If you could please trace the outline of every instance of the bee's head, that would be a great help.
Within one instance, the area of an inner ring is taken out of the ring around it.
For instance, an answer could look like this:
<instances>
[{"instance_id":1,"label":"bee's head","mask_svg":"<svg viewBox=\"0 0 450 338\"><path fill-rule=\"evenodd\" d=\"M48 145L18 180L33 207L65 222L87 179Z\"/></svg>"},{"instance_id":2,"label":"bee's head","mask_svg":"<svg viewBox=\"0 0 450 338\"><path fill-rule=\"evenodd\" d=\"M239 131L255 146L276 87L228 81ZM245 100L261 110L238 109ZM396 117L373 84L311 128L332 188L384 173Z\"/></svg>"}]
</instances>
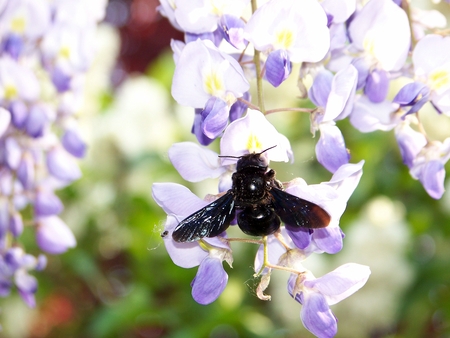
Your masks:
<instances>
[{"instance_id":1,"label":"bee's head","mask_svg":"<svg viewBox=\"0 0 450 338\"><path fill-rule=\"evenodd\" d=\"M236 170L240 171L247 168L251 168L260 170L265 171L267 170L269 161L267 157L263 154L270 149L274 148L276 146L272 146L259 153L246 154L246 155L241 156L237 163Z\"/></svg>"},{"instance_id":2,"label":"bee's head","mask_svg":"<svg viewBox=\"0 0 450 338\"><path fill-rule=\"evenodd\" d=\"M263 170L267 170L268 165L268 161L266 157L260 155L262 154L259 153L255 154L251 154L243 155L238 161L236 167L236 171L240 171L244 169L251 168Z\"/></svg>"}]
</instances>

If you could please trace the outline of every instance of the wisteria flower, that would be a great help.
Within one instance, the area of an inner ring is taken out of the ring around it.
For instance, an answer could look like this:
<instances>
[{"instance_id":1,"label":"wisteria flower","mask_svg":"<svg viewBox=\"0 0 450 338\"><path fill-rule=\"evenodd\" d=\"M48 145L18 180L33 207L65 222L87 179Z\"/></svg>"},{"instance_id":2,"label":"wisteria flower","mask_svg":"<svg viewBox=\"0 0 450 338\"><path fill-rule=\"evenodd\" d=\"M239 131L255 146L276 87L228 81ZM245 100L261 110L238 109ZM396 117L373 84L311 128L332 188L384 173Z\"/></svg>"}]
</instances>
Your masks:
<instances>
[{"instance_id":1,"label":"wisteria flower","mask_svg":"<svg viewBox=\"0 0 450 338\"><path fill-rule=\"evenodd\" d=\"M388 131L396 127L401 121L401 114L397 113L399 106L398 104L385 100L379 103L374 103L366 96L363 95L358 97L354 103L353 110L350 116L350 121L353 126L361 132L365 133L377 130Z\"/></svg>"},{"instance_id":2,"label":"wisteria flower","mask_svg":"<svg viewBox=\"0 0 450 338\"><path fill-rule=\"evenodd\" d=\"M316 336L321 338L334 337L337 333L337 319L333 314L329 306L337 303L351 295L361 288L367 281L371 273L369 267L353 263L349 263L341 266L329 273L319 278L315 278L310 271L299 275L292 274L288 283L288 290L292 297L303 306L299 315L305 327Z\"/></svg>"},{"instance_id":3,"label":"wisteria flower","mask_svg":"<svg viewBox=\"0 0 450 338\"><path fill-rule=\"evenodd\" d=\"M295 1L285 0L271 0L260 7L251 17L244 30L244 37L253 44L256 49L269 55L265 64L266 72L266 79L275 87L282 83L290 74L290 62L318 62L327 54L330 44L330 39L326 14L318 2L314 0Z\"/></svg>"},{"instance_id":4,"label":"wisteria flower","mask_svg":"<svg viewBox=\"0 0 450 338\"><path fill-rule=\"evenodd\" d=\"M242 15L244 8L249 4L249 0L224 0L212 1L208 0L188 1L178 1L174 0L174 13L176 21L183 31L197 34L216 31L220 20L225 15L229 15L238 18ZM166 4L164 8L168 8Z\"/></svg>"},{"instance_id":5,"label":"wisteria flower","mask_svg":"<svg viewBox=\"0 0 450 338\"><path fill-rule=\"evenodd\" d=\"M411 176L420 181L427 192L433 199L440 199L444 192L444 188L445 170L444 166L450 158L450 137L441 142L436 141L427 143L416 156L410 169Z\"/></svg>"},{"instance_id":6,"label":"wisteria flower","mask_svg":"<svg viewBox=\"0 0 450 338\"><path fill-rule=\"evenodd\" d=\"M430 102L438 112L450 115L450 37L446 37L430 34L421 39L417 44L413 52L412 59L414 66L415 81L404 86L392 101L401 105L410 107L406 114L416 113L425 103Z\"/></svg>"},{"instance_id":7,"label":"wisteria flower","mask_svg":"<svg viewBox=\"0 0 450 338\"><path fill-rule=\"evenodd\" d=\"M345 142L342 133L334 122L348 116L352 110L355 96L357 77L357 70L351 64L340 71L333 77L330 71L322 70L315 78L314 82L309 92L309 96L312 102L318 107L317 111L313 113L311 130L314 132L320 129L320 137L316 147L316 153L318 161L330 172L335 172L342 165L348 163L350 156L345 146Z\"/></svg>"},{"instance_id":8,"label":"wisteria flower","mask_svg":"<svg viewBox=\"0 0 450 338\"><path fill-rule=\"evenodd\" d=\"M203 109L201 113L201 122L200 127L203 134L212 139L215 138L222 133L228 123L230 108L236 102L237 98L242 97L249 88L249 84L245 78L242 69L235 59L217 49L209 40L198 40L189 43L185 46L180 55L177 62L172 85L172 95L179 104Z\"/></svg>"},{"instance_id":9,"label":"wisteria flower","mask_svg":"<svg viewBox=\"0 0 450 338\"><path fill-rule=\"evenodd\" d=\"M358 89L363 88L365 93L372 102L382 102L386 97L388 91L390 79L390 72L399 71L403 66L409 51L410 43L410 29L408 19L405 12L391 0L371 0L358 12L350 23L349 30L350 37L352 42L350 50L354 49L361 55L353 61L354 66L358 69L359 78L358 83Z\"/></svg>"}]
</instances>

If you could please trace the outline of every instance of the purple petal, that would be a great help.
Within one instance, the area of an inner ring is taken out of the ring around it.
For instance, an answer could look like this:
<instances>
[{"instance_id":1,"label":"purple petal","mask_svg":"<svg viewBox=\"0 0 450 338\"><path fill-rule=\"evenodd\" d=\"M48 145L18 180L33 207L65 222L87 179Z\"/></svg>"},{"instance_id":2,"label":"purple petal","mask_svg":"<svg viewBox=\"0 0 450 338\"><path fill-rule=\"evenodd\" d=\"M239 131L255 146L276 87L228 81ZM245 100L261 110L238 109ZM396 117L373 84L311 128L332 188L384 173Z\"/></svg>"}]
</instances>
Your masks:
<instances>
[{"instance_id":1,"label":"purple petal","mask_svg":"<svg viewBox=\"0 0 450 338\"><path fill-rule=\"evenodd\" d=\"M3 239L9 227L9 210L7 200L3 201L4 200L0 201L0 240Z\"/></svg>"},{"instance_id":2,"label":"purple petal","mask_svg":"<svg viewBox=\"0 0 450 338\"><path fill-rule=\"evenodd\" d=\"M337 126L329 124L320 124L320 138L316 146L316 152L317 160L329 171L333 173L341 166L349 162L350 156L345 146L345 142L341 132Z\"/></svg>"},{"instance_id":3,"label":"purple petal","mask_svg":"<svg viewBox=\"0 0 450 338\"><path fill-rule=\"evenodd\" d=\"M1 138L9 126L11 121L11 113L5 109L1 107L0 108L0 136Z\"/></svg>"},{"instance_id":4,"label":"purple petal","mask_svg":"<svg viewBox=\"0 0 450 338\"><path fill-rule=\"evenodd\" d=\"M265 77L269 83L270 83L275 87L277 87L288 78L292 69L291 64L288 53L284 50L280 49L270 53L266 61L265 66Z\"/></svg>"},{"instance_id":5,"label":"purple petal","mask_svg":"<svg viewBox=\"0 0 450 338\"><path fill-rule=\"evenodd\" d=\"M362 89L366 85L367 77L369 76L370 66L367 61L366 58L362 57L361 58L357 58L352 61L352 65L357 69L358 73L357 88L356 87L357 90Z\"/></svg>"},{"instance_id":6,"label":"purple petal","mask_svg":"<svg viewBox=\"0 0 450 338\"><path fill-rule=\"evenodd\" d=\"M243 36L245 24L243 20L233 15L226 14L221 17L219 26L225 40L231 44L231 45L240 50L245 49L248 43Z\"/></svg>"},{"instance_id":7,"label":"purple petal","mask_svg":"<svg viewBox=\"0 0 450 338\"><path fill-rule=\"evenodd\" d=\"M191 182L198 182L208 178L217 178L226 171L225 167L221 166L219 159L218 154L213 151L191 142L175 143L168 151L169 158L173 165L184 179Z\"/></svg>"},{"instance_id":8,"label":"purple petal","mask_svg":"<svg viewBox=\"0 0 450 338\"><path fill-rule=\"evenodd\" d=\"M440 199L445 191L444 187L445 171L443 164L439 160L434 160L425 163L422 169L420 174L419 179L426 191L432 198L436 199Z\"/></svg>"},{"instance_id":9,"label":"purple petal","mask_svg":"<svg viewBox=\"0 0 450 338\"><path fill-rule=\"evenodd\" d=\"M399 109L399 105L388 101L384 101L380 103L373 103L365 96L361 96L354 104L353 110L350 116L350 122L355 128L364 133L371 132L377 130L387 131L392 129L399 124L400 118L395 112Z\"/></svg>"},{"instance_id":10,"label":"purple petal","mask_svg":"<svg viewBox=\"0 0 450 338\"><path fill-rule=\"evenodd\" d=\"M24 189L30 189L33 185L35 177L34 164L35 166L35 164L32 157L29 153L24 153L19 164L17 171L17 176Z\"/></svg>"},{"instance_id":11,"label":"purple petal","mask_svg":"<svg viewBox=\"0 0 450 338\"><path fill-rule=\"evenodd\" d=\"M15 283L18 288L19 289L24 292L33 293L37 292L37 281L35 277L30 275L29 274L24 271L26 270L21 269L16 272L15 277Z\"/></svg>"},{"instance_id":12,"label":"purple petal","mask_svg":"<svg viewBox=\"0 0 450 338\"><path fill-rule=\"evenodd\" d=\"M74 160L63 148L56 147L47 152L47 167L51 175L61 180L66 181L72 181L77 179L81 177L81 172L77 164Z\"/></svg>"},{"instance_id":13,"label":"purple petal","mask_svg":"<svg viewBox=\"0 0 450 338\"><path fill-rule=\"evenodd\" d=\"M61 201L52 191L44 189L39 189L36 193L34 204L34 210L37 216L45 216L56 215L63 211L63 205Z\"/></svg>"},{"instance_id":14,"label":"purple petal","mask_svg":"<svg viewBox=\"0 0 450 338\"><path fill-rule=\"evenodd\" d=\"M333 75L330 71L326 70L321 70L317 75L314 80L313 84L309 90L308 95L310 99L317 107L321 107L325 108L331 91L331 87L333 79Z\"/></svg>"},{"instance_id":15,"label":"purple petal","mask_svg":"<svg viewBox=\"0 0 450 338\"><path fill-rule=\"evenodd\" d=\"M326 297L327 303L331 305L335 304L351 295L362 287L367 281L370 275L370 267L354 263L349 263L341 266L329 273L319 278L312 280L308 280L303 283L305 287L316 290Z\"/></svg>"},{"instance_id":16,"label":"purple petal","mask_svg":"<svg viewBox=\"0 0 450 338\"><path fill-rule=\"evenodd\" d=\"M35 296L34 293L27 292L20 289L18 291L22 299L28 307L33 308L36 306Z\"/></svg>"},{"instance_id":17,"label":"purple petal","mask_svg":"<svg viewBox=\"0 0 450 338\"><path fill-rule=\"evenodd\" d=\"M323 338L330 338L335 336L337 332L337 321L330 309L325 298L322 294L316 292L304 293L303 294L303 304L300 315L305 328L318 337Z\"/></svg>"},{"instance_id":18,"label":"purple petal","mask_svg":"<svg viewBox=\"0 0 450 338\"><path fill-rule=\"evenodd\" d=\"M70 248L76 247L76 240L72 232L67 226L59 217L55 216L50 216L48 217L44 217L39 219L37 228L36 233L36 240L39 247L44 251L51 254L60 254L66 252Z\"/></svg>"},{"instance_id":19,"label":"purple petal","mask_svg":"<svg viewBox=\"0 0 450 338\"><path fill-rule=\"evenodd\" d=\"M343 233L339 227L329 227L321 229L315 229L312 236L314 241L319 249L323 250L325 252L330 254L334 254L338 252L342 249L343 245Z\"/></svg>"},{"instance_id":20,"label":"purple petal","mask_svg":"<svg viewBox=\"0 0 450 338\"><path fill-rule=\"evenodd\" d=\"M195 278L192 284L192 295L195 301L204 305L210 304L218 298L225 288L228 280L228 276L223 267L222 261L216 258L211 258L208 256L201 263Z\"/></svg>"},{"instance_id":21,"label":"purple petal","mask_svg":"<svg viewBox=\"0 0 450 338\"><path fill-rule=\"evenodd\" d=\"M230 122L232 122L242 117L249 107L244 103L239 100L232 105L230 109L229 116ZM245 92L242 98L247 101L251 102L251 97L249 92Z\"/></svg>"},{"instance_id":22,"label":"purple petal","mask_svg":"<svg viewBox=\"0 0 450 338\"><path fill-rule=\"evenodd\" d=\"M58 92L61 93L66 91L70 89L71 81L71 76L65 72L62 68L58 67L55 67L51 72L51 79Z\"/></svg>"},{"instance_id":23,"label":"purple petal","mask_svg":"<svg viewBox=\"0 0 450 338\"><path fill-rule=\"evenodd\" d=\"M11 103L9 108L11 112L12 118L12 122L16 128L20 129L24 128L26 120L28 116L28 108L26 104L22 101L15 101Z\"/></svg>"},{"instance_id":24,"label":"purple petal","mask_svg":"<svg viewBox=\"0 0 450 338\"><path fill-rule=\"evenodd\" d=\"M411 106L411 108L406 114L414 113L420 110L425 103L429 101L430 93L430 89L424 84L417 82L413 82L402 87L393 100L394 103L398 103L402 106Z\"/></svg>"},{"instance_id":25,"label":"purple petal","mask_svg":"<svg viewBox=\"0 0 450 338\"><path fill-rule=\"evenodd\" d=\"M209 138L214 139L220 135L223 131L228 123L229 113L229 107L225 101L216 97L211 97L207 102L205 107L201 114L203 122L202 125L203 133Z\"/></svg>"},{"instance_id":26,"label":"purple petal","mask_svg":"<svg viewBox=\"0 0 450 338\"><path fill-rule=\"evenodd\" d=\"M414 160L420 151L427 143L426 137L421 133L414 130L407 124L402 124L395 130L395 134L402 158L404 164L408 166L408 168L412 168Z\"/></svg>"},{"instance_id":27,"label":"purple petal","mask_svg":"<svg viewBox=\"0 0 450 338\"><path fill-rule=\"evenodd\" d=\"M223 39L223 33L221 30L217 29L213 32L199 33L198 34L194 33L185 32L185 43L187 44L191 42L194 42L199 39L202 40L208 40L212 42L217 47L218 47Z\"/></svg>"},{"instance_id":28,"label":"purple petal","mask_svg":"<svg viewBox=\"0 0 450 338\"><path fill-rule=\"evenodd\" d=\"M390 81L388 72L382 69L376 69L371 72L367 78L366 84L364 90L365 95L374 103L379 103L384 101L387 95L389 88L389 83Z\"/></svg>"},{"instance_id":29,"label":"purple petal","mask_svg":"<svg viewBox=\"0 0 450 338\"><path fill-rule=\"evenodd\" d=\"M41 254L40 253L37 259L37 263L35 269L37 271L42 271L47 265L47 257L45 255Z\"/></svg>"},{"instance_id":30,"label":"purple petal","mask_svg":"<svg viewBox=\"0 0 450 338\"><path fill-rule=\"evenodd\" d=\"M83 158L86 152L86 148L87 148L86 144L81 138L77 131L76 131L72 129L67 129L63 136L61 140L62 144L67 151L74 156L79 158Z\"/></svg>"},{"instance_id":31,"label":"purple petal","mask_svg":"<svg viewBox=\"0 0 450 338\"><path fill-rule=\"evenodd\" d=\"M7 53L13 58L17 60L21 53L24 45L22 37L16 34L11 34L5 38L4 45L3 47L5 52Z\"/></svg>"},{"instance_id":32,"label":"purple petal","mask_svg":"<svg viewBox=\"0 0 450 338\"><path fill-rule=\"evenodd\" d=\"M13 284L10 280L5 278L4 276L0 276L0 297L5 297L9 295Z\"/></svg>"},{"instance_id":33,"label":"purple petal","mask_svg":"<svg viewBox=\"0 0 450 338\"><path fill-rule=\"evenodd\" d=\"M42 106L38 105L33 105L29 111L27 119L25 123L25 129L28 135L35 138L42 137L44 133L44 130L48 122L48 118L45 110Z\"/></svg>"},{"instance_id":34,"label":"purple petal","mask_svg":"<svg viewBox=\"0 0 450 338\"><path fill-rule=\"evenodd\" d=\"M355 67L350 64L345 68L336 73L336 74L333 78L331 89L327 100L325 113L322 121L335 121L344 119L350 114L353 108L357 79L357 71Z\"/></svg>"},{"instance_id":35,"label":"purple petal","mask_svg":"<svg viewBox=\"0 0 450 338\"><path fill-rule=\"evenodd\" d=\"M14 237L17 237L21 235L23 231L23 222L21 214L17 212L16 212L10 216L9 223L9 229L11 233Z\"/></svg>"},{"instance_id":36,"label":"purple petal","mask_svg":"<svg viewBox=\"0 0 450 338\"><path fill-rule=\"evenodd\" d=\"M193 124L192 128L191 133L195 135L200 144L206 146L210 144L214 139L208 137L203 133L202 122L203 124L202 114L201 116L202 109L195 109L194 123Z\"/></svg>"},{"instance_id":37,"label":"purple petal","mask_svg":"<svg viewBox=\"0 0 450 338\"><path fill-rule=\"evenodd\" d=\"M287 233L293 241L296 246L300 249L305 249L310 245L311 241L311 234L312 232L308 229L295 228L291 227L287 224L286 227Z\"/></svg>"}]
</instances>

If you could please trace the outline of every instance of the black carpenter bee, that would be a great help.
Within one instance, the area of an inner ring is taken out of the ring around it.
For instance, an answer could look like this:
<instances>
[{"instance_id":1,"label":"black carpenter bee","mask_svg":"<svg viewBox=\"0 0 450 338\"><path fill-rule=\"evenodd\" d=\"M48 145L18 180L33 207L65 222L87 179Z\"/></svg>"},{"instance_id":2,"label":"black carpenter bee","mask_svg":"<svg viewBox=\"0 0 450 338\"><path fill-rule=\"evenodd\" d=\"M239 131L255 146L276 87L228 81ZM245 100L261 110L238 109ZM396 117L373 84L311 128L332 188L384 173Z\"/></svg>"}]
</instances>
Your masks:
<instances>
[{"instance_id":1,"label":"black carpenter bee","mask_svg":"<svg viewBox=\"0 0 450 338\"><path fill-rule=\"evenodd\" d=\"M172 234L173 239L178 242L191 242L199 240L204 237L214 237L219 235L229 227L231 221L237 216L237 224L244 233L253 236L264 236L272 234L280 228L281 221L290 226L311 229L322 228L328 226L330 219L329 214L318 205L295 196L283 191L282 185L275 177L275 171L268 168L267 159L262 154L270 148L260 153L249 154L241 156L237 162L236 169L232 176L232 188L216 200L189 216L178 224Z\"/></svg>"}]
</instances>

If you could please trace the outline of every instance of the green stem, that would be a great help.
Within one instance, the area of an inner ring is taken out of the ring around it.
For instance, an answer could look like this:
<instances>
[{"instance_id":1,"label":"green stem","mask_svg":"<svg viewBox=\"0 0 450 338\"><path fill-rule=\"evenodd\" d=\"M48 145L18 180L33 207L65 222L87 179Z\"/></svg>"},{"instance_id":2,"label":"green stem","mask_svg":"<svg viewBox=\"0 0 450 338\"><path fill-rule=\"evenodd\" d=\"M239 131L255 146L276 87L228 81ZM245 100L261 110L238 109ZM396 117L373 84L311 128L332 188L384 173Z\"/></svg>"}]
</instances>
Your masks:
<instances>
[{"instance_id":1,"label":"green stem","mask_svg":"<svg viewBox=\"0 0 450 338\"><path fill-rule=\"evenodd\" d=\"M261 63L260 52L255 49L254 50L254 58L253 58L255 66L256 72L256 73L257 94L259 110L264 114L265 114L265 110L263 96L263 83L261 73ZM251 0L252 12L253 14L257 9L257 0Z\"/></svg>"},{"instance_id":2,"label":"green stem","mask_svg":"<svg viewBox=\"0 0 450 338\"><path fill-rule=\"evenodd\" d=\"M407 16L409 23L411 38L411 48L409 49L413 50L417 42L414 35L413 24L412 16L410 6L409 0L402 0L401 5L402 9L404 10L407 15Z\"/></svg>"}]
</instances>

